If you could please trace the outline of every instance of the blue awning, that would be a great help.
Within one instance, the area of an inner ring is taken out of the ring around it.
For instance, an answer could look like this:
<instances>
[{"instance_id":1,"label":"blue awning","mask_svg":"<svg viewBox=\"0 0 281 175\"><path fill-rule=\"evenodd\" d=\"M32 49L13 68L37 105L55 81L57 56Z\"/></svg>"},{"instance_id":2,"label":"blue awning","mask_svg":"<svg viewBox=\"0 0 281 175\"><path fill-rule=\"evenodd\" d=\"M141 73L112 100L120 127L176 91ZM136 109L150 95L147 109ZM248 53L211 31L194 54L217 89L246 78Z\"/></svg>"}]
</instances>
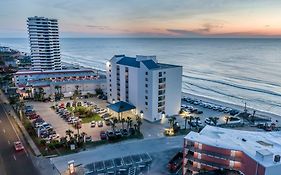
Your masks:
<instances>
[{"instance_id":1,"label":"blue awning","mask_svg":"<svg viewBox=\"0 0 281 175\"><path fill-rule=\"evenodd\" d=\"M135 109L136 107L128 103L123 101L118 101L120 102L117 102L113 104L108 105L107 107L112 110L119 113L131 110L131 109Z\"/></svg>"}]
</instances>

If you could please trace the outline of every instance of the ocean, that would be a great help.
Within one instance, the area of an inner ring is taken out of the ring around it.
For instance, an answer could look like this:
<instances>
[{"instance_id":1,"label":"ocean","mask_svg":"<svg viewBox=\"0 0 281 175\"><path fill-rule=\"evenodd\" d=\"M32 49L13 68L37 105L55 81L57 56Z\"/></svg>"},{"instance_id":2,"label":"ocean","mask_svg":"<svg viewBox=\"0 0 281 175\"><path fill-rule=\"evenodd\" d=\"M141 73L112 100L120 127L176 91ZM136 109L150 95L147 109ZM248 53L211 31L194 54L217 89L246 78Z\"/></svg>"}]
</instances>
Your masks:
<instances>
[{"instance_id":1,"label":"ocean","mask_svg":"<svg viewBox=\"0 0 281 175\"><path fill-rule=\"evenodd\" d=\"M156 55L159 62L175 64L183 66L183 80L182 91L184 92L206 97L230 103L237 104L242 106L245 102L250 107L280 115L281 113L281 39L197 39L131 39L122 39L116 38L112 39L106 38L101 39L93 38L81 39L83 38L65 38L61 40L61 53L63 62L79 64L83 66L104 70L106 61L116 54L125 54L129 56L142 55ZM15 49L30 53L28 39L12 39L0 39L0 45L8 46Z\"/></svg>"}]
</instances>

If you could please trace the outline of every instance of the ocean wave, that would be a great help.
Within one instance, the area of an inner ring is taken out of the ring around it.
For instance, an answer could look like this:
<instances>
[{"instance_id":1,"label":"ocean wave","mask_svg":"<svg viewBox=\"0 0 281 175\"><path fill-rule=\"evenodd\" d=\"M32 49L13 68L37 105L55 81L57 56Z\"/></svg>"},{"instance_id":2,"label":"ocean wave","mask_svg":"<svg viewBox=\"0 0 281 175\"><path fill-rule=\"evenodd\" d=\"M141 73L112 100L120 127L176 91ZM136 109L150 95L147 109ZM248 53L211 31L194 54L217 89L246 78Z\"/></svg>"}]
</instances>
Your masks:
<instances>
[{"instance_id":1,"label":"ocean wave","mask_svg":"<svg viewBox=\"0 0 281 175\"><path fill-rule=\"evenodd\" d=\"M250 91L255 92L263 93L264 94L276 96L281 97L281 93L274 92L269 90L262 89L248 86L244 86L236 84L226 82L218 80L206 79L208 78L195 77L184 75L182 76L188 79L192 79L204 81L215 83L228 86L236 88Z\"/></svg>"}]
</instances>

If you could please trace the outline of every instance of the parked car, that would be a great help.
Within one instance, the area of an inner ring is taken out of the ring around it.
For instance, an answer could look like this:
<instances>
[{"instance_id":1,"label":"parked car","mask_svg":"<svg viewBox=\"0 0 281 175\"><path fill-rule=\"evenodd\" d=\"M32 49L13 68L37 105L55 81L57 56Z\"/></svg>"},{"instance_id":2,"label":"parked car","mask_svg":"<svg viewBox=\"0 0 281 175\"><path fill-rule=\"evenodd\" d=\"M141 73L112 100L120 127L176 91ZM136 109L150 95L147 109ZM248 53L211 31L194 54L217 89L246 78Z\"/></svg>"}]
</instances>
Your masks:
<instances>
[{"instance_id":1,"label":"parked car","mask_svg":"<svg viewBox=\"0 0 281 175\"><path fill-rule=\"evenodd\" d=\"M100 139L102 140L106 140L107 138L106 132L104 131L100 131Z\"/></svg>"},{"instance_id":2,"label":"parked car","mask_svg":"<svg viewBox=\"0 0 281 175\"><path fill-rule=\"evenodd\" d=\"M211 125L215 125L213 121L209 118L206 118L205 121L206 124Z\"/></svg>"},{"instance_id":3,"label":"parked car","mask_svg":"<svg viewBox=\"0 0 281 175\"><path fill-rule=\"evenodd\" d=\"M98 121L98 127L103 127L103 121Z\"/></svg>"},{"instance_id":4,"label":"parked car","mask_svg":"<svg viewBox=\"0 0 281 175\"><path fill-rule=\"evenodd\" d=\"M120 129L120 133L121 132L123 136L127 136L129 134L127 129Z\"/></svg>"},{"instance_id":5,"label":"parked car","mask_svg":"<svg viewBox=\"0 0 281 175\"><path fill-rule=\"evenodd\" d=\"M118 139L122 137L122 133L118 130L116 130L114 134L115 134L116 138L118 138Z\"/></svg>"},{"instance_id":6,"label":"parked car","mask_svg":"<svg viewBox=\"0 0 281 175\"><path fill-rule=\"evenodd\" d=\"M109 130L108 130L106 134L107 134L108 139L114 139L115 137L115 135L113 131Z\"/></svg>"},{"instance_id":7,"label":"parked car","mask_svg":"<svg viewBox=\"0 0 281 175\"><path fill-rule=\"evenodd\" d=\"M93 142L93 140L91 136L86 136L85 141L88 142Z\"/></svg>"},{"instance_id":8,"label":"parked car","mask_svg":"<svg viewBox=\"0 0 281 175\"><path fill-rule=\"evenodd\" d=\"M93 120L90 124L91 127L95 127L96 126L96 122L94 121Z\"/></svg>"}]
</instances>

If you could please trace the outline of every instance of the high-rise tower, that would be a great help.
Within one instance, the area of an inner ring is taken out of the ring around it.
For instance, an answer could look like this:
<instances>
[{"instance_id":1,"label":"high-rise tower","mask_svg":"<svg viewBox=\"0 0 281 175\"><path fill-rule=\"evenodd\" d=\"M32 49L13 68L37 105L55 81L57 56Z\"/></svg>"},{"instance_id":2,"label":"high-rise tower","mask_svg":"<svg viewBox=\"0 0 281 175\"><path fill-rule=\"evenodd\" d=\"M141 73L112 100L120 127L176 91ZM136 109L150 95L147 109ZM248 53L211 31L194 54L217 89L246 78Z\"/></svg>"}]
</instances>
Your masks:
<instances>
[{"instance_id":1,"label":"high-rise tower","mask_svg":"<svg viewBox=\"0 0 281 175\"><path fill-rule=\"evenodd\" d=\"M32 65L32 69L35 70L57 70L61 69L60 49L59 38L58 23L57 19L51 19L43 17L39 17L35 16L36 17L32 17L28 18L27 22L29 37L31 51Z\"/></svg>"}]
</instances>

